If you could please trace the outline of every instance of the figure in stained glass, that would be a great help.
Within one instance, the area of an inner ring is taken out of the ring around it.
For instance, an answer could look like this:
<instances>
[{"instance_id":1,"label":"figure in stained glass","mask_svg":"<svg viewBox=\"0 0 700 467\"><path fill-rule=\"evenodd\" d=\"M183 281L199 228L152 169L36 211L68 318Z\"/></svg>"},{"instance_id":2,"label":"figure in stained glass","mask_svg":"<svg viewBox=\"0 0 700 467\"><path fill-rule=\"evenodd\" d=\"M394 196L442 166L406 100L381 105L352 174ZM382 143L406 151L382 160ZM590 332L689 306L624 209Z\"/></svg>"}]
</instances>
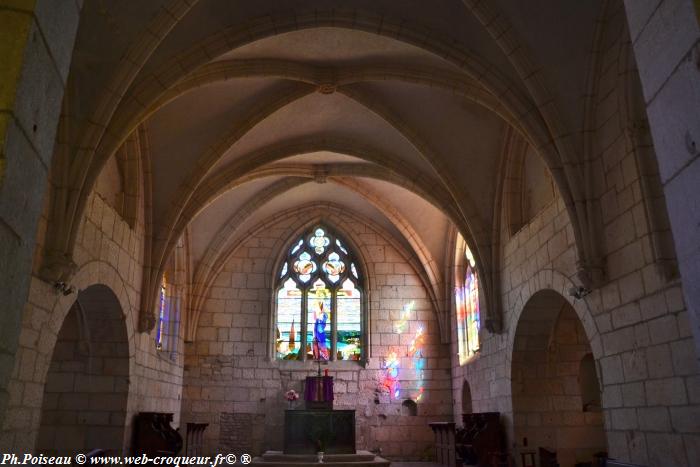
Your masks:
<instances>
[{"instance_id":1,"label":"figure in stained glass","mask_svg":"<svg viewBox=\"0 0 700 467\"><path fill-rule=\"evenodd\" d=\"M313 335L313 358L317 360L329 360L329 350L326 344L327 337L326 334L326 327L328 319L328 315L324 309L324 304L322 300L317 300L314 312L314 319L315 319Z\"/></svg>"},{"instance_id":2,"label":"figure in stained glass","mask_svg":"<svg viewBox=\"0 0 700 467\"><path fill-rule=\"evenodd\" d=\"M362 353L362 294L359 281L361 277L352 254L341 240L322 226L316 226L292 244L288 250L289 254L280 267L277 294L277 319L276 354L278 359L349 360L360 360ZM297 334L296 329L302 330Z\"/></svg>"}]
</instances>

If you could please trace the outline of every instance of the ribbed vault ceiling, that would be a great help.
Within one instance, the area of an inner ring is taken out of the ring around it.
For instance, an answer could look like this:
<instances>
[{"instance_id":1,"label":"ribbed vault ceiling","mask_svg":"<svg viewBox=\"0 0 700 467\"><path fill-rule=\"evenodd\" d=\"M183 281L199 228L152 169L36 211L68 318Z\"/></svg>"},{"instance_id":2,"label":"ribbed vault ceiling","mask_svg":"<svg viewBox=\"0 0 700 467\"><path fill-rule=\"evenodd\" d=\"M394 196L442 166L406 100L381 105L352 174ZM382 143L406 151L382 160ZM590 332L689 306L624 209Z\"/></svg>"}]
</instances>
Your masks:
<instances>
[{"instance_id":1,"label":"ribbed vault ceiling","mask_svg":"<svg viewBox=\"0 0 700 467\"><path fill-rule=\"evenodd\" d=\"M203 270L228 255L244 233L274 217L303 206L331 203L377 223L416 257L438 303L443 295L447 232L457 228L474 248L482 272L493 269L492 239L506 132L511 125L540 152L557 180L559 189L570 206L577 197L576 178L561 168L580 155L577 143L560 138L582 128L582 96L598 2L531 1L524 12L522 2L502 0L491 2L485 13L470 0L352 1L321 0L234 2L225 0L122 2L108 0L85 3L69 85L70 112L75 121L104 121L104 132L79 124L68 127L68 138L93 149L83 156L87 175L73 174L89 187L114 150L139 124L147 136L152 178L151 267L157 277L178 237L188 228L195 269ZM498 35L485 17L493 14L510 26ZM146 289L155 287L154 277L144 278ZM80 209L83 188L72 202ZM532 73L542 81L533 84Z\"/></svg>"}]
</instances>

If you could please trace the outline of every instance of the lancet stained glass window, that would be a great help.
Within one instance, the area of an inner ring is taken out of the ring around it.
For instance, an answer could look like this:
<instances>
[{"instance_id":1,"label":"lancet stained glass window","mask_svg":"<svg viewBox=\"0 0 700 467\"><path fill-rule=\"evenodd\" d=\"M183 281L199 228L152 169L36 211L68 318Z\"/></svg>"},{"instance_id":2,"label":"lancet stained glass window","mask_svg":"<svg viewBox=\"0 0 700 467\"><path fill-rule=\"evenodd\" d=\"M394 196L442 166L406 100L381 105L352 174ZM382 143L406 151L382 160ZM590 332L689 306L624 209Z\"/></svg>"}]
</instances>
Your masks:
<instances>
[{"instance_id":1,"label":"lancet stained glass window","mask_svg":"<svg viewBox=\"0 0 700 467\"><path fill-rule=\"evenodd\" d=\"M295 241L288 248L288 254L279 270L276 297L277 308L275 338L276 358L286 360L360 360L362 355L363 307L360 269L346 244L322 226L317 226Z\"/></svg>"},{"instance_id":2,"label":"lancet stained glass window","mask_svg":"<svg viewBox=\"0 0 700 467\"><path fill-rule=\"evenodd\" d=\"M175 286L169 282L165 273L162 278L160 288L158 300L158 317L155 340L157 350L170 352L173 359L177 348L177 344L179 328L180 304L180 297Z\"/></svg>"},{"instance_id":3,"label":"lancet stained glass window","mask_svg":"<svg viewBox=\"0 0 700 467\"><path fill-rule=\"evenodd\" d=\"M456 288L456 303L459 360L461 364L465 363L467 359L476 353L480 347L479 338L480 321L479 292L478 276L476 271L474 258L468 246L465 251L465 273L463 285Z\"/></svg>"}]
</instances>

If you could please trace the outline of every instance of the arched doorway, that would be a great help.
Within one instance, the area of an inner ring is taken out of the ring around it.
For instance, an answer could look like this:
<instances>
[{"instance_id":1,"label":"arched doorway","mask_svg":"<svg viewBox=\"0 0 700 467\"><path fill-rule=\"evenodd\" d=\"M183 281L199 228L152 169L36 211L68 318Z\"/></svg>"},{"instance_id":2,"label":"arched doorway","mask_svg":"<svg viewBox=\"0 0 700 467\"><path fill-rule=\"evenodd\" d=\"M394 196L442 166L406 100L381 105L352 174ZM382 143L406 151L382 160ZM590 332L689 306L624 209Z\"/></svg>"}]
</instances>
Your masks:
<instances>
[{"instance_id":1,"label":"arched doorway","mask_svg":"<svg viewBox=\"0 0 700 467\"><path fill-rule=\"evenodd\" d=\"M104 285L93 285L80 293L67 315L58 334L47 376L42 405L41 423L36 451L49 455L69 455L98 448L121 454L124 447L124 435L129 384L129 357L127 331L119 301L112 291Z\"/></svg>"},{"instance_id":2,"label":"arched doorway","mask_svg":"<svg viewBox=\"0 0 700 467\"><path fill-rule=\"evenodd\" d=\"M592 358L591 347L581 322L572 306L559 294L548 289L535 294L526 304L517 326L512 359L512 385L514 438L518 448L536 450L540 447L556 452L560 467L573 467L576 463L593 461L595 453L607 450L602 414L599 403L600 388L595 371L595 363Z\"/></svg>"}]
</instances>

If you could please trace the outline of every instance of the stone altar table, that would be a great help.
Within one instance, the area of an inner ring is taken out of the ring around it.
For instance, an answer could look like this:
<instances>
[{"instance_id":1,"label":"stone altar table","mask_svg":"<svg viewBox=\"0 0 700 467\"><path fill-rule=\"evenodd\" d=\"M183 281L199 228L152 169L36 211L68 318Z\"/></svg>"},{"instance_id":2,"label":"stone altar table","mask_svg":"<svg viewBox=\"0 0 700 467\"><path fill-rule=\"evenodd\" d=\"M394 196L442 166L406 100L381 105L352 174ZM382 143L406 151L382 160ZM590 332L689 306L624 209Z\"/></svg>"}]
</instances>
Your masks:
<instances>
[{"instance_id":1,"label":"stone altar table","mask_svg":"<svg viewBox=\"0 0 700 467\"><path fill-rule=\"evenodd\" d=\"M314 454L320 451L330 454L355 454L355 410L348 410L311 409L313 410L286 410L284 428L284 454Z\"/></svg>"}]
</instances>

